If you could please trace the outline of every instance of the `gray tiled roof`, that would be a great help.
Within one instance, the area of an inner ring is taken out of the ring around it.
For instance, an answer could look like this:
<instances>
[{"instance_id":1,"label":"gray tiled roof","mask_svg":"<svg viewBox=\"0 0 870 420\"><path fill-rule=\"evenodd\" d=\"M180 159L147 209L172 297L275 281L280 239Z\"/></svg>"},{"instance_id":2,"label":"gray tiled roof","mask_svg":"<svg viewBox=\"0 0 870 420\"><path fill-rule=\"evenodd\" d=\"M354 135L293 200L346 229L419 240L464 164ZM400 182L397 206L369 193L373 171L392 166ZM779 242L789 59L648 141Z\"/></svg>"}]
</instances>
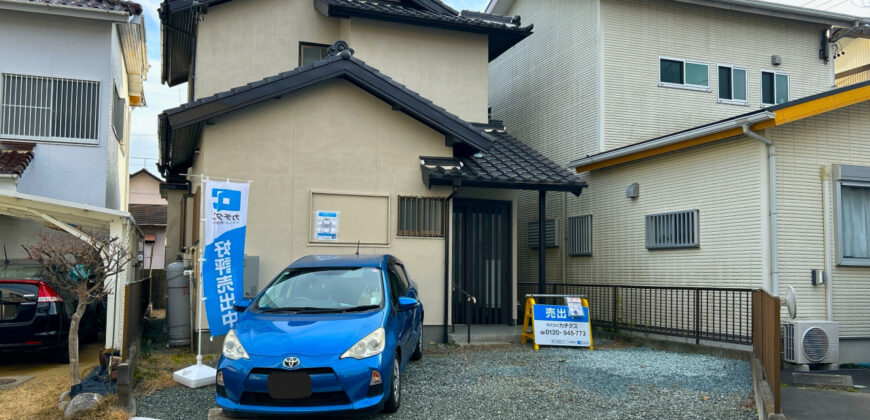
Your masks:
<instances>
[{"instance_id":1,"label":"gray tiled roof","mask_svg":"<svg viewBox=\"0 0 870 420\"><path fill-rule=\"evenodd\" d=\"M142 13L142 5L131 1L117 0L24 0L30 3L37 3L51 5L86 8L113 11L127 12L132 15L138 15Z\"/></svg>"},{"instance_id":2,"label":"gray tiled roof","mask_svg":"<svg viewBox=\"0 0 870 420\"><path fill-rule=\"evenodd\" d=\"M462 185L473 186L492 186L503 185L507 188L569 191L577 194L588 185L575 174L552 161L521 141L510 135L501 128L496 128L488 125L474 124L485 131L496 140L491 143L491 147L480 155L456 158L421 157L424 176L430 185L453 185L453 180L458 180Z\"/></svg>"},{"instance_id":3,"label":"gray tiled roof","mask_svg":"<svg viewBox=\"0 0 870 420\"><path fill-rule=\"evenodd\" d=\"M443 23L448 23L463 26L513 30L521 32L529 32L531 27L522 28L512 23L505 23L474 17L463 16L454 14L438 13L428 10L410 7L402 2L361 0L315 0L319 4L369 12L380 15L392 15L398 17L404 17Z\"/></svg>"}]
</instances>

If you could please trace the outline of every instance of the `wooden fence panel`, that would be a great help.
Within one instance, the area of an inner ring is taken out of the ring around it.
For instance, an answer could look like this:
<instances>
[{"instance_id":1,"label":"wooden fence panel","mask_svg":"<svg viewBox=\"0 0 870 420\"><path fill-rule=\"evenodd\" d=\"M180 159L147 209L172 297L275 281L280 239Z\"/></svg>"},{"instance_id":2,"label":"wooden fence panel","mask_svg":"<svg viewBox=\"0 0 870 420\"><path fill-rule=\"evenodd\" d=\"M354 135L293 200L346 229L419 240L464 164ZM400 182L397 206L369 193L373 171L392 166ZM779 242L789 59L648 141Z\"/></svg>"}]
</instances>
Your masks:
<instances>
[{"instance_id":1,"label":"wooden fence panel","mask_svg":"<svg viewBox=\"0 0 870 420\"><path fill-rule=\"evenodd\" d=\"M761 362L765 379L773 396L774 404L773 409L775 413L781 413L780 386L781 350L780 302L778 297L770 295L762 290L754 290L753 295L753 350L756 356Z\"/></svg>"}]
</instances>

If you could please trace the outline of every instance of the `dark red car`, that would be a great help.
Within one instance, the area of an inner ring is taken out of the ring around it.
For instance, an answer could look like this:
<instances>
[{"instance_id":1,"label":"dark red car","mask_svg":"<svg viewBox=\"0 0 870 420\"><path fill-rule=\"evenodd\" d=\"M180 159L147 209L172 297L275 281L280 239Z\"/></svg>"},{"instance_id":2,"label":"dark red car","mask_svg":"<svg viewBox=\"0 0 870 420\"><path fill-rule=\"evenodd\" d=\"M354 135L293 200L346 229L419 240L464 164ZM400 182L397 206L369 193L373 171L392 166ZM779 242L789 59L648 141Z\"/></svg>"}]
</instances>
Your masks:
<instances>
[{"instance_id":1,"label":"dark red car","mask_svg":"<svg viewBox=\"0 0 870 420\"><path fill-rule=\"evenodd\" d=\"M42 280L43 267L30 261L14 261L4 264L0 260L0 351L51 351L53 356L61 363L68 363L68 338L70 317L76 308L73 297L67 295L66 299L47 283ZM86 311L79 328L79 336L85 341L95 340L100 327L101 305L90 305Z\"/></svg>"}]
</instances>

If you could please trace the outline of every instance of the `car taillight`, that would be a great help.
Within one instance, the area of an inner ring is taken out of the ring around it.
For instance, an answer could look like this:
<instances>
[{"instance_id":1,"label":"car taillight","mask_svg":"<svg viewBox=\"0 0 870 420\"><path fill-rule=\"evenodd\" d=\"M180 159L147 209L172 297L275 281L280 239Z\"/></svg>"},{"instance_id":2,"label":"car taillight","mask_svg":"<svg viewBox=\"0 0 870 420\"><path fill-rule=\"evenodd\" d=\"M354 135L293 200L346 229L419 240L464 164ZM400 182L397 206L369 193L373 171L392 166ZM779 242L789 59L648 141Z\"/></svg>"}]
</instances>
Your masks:
<instances>
[{"instance_id":1,"label":"car taillight","mask_svg":"<svg viewBox=\"0 0 870 420\"><path fill-rule=\"evenodd\" d=\"M56 291L46 284L40 283L38 291L38 303L63 302L63 300Z\"/></svg>"}]
</instances>

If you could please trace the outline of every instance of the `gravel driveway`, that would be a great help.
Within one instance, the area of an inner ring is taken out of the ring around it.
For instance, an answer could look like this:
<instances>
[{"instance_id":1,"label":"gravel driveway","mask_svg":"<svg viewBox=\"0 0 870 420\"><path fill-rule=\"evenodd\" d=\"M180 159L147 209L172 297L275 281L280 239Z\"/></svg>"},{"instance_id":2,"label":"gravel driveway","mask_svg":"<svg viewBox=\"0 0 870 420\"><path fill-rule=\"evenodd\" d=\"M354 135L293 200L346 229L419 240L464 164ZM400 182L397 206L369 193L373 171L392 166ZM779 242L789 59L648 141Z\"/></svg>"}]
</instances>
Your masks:
<instances>
[{"instance_id":1,"label":"gravel driveway","mask_svg":"<svg viewBox=\"0 0 870 420\"><path fill-rule=\"evenodd\" d=\"M755 409L748 398L752 391L750 368L746 362L710 356L657 351L645 348L606 349L593 351L563 348L543 348L536 352L529 346L514 345L509 347L471 350L428 351L423 360L409 365L403 379L403 399L400 411L392 416L377 416L372 418L408 419L414 418L465 419L496 418L594 418L599 419L756 418ZM175 387L159 391L137 402L139 415L167 420L174 419L205 418L208 408L214 407L213 387L197 390Z\"/></svg>"}]
</instances>

